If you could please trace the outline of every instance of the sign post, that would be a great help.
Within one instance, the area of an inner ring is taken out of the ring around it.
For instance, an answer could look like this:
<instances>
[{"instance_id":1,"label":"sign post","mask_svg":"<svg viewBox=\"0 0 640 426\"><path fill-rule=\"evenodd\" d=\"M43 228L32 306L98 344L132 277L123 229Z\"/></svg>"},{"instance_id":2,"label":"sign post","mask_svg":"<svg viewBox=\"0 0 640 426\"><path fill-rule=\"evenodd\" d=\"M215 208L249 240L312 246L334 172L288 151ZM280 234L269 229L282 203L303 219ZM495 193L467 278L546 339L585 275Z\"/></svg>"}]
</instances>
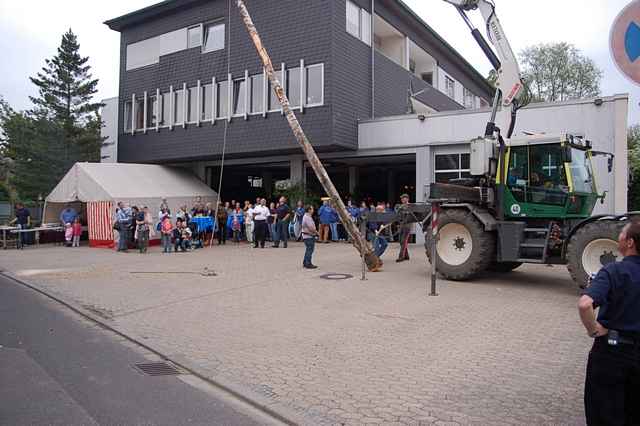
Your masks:
<instances>
[{"instance_id":1,"label":"sign post","mask_svg":"<svg viewBox=\"0 0 640 426\"><path fill-rule=\"evenodd\" d=\"M428 296L438 296L436 286L437 282L437 249L438 227L438 218L439 214L440 204L439 200L431 200L431 231L432 235L430 247L431 257L431 287Z\"/></svg>"}]
</instances>

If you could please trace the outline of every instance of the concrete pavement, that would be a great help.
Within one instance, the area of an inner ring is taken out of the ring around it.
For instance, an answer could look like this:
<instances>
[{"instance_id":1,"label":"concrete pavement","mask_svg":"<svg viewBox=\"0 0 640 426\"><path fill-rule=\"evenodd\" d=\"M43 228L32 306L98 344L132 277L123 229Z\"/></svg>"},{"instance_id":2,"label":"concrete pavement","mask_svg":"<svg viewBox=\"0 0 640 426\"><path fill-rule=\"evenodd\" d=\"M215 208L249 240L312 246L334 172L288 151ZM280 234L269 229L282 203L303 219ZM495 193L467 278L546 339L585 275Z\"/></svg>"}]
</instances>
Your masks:
<instances>
[{"instance_id":1,"label":"concrete pavement","mask_svg":"<svg viewBox=\"0 0 640 426\"><path fill-rule=\"evenodd\" d=\"M583 335L575 309L578 292L563 267L525 266L508 275L489 275L470 283L440 282L439 297L426 297L428 266L420 248L412 247L412 261L394 264L395 245L385 254L385 272L368 275L368 281L359 281L361 264L353 248L344 244L319 245L314 261L321 269L307 272L301 268L303 246L292 243L288 249L253 249L245 245L218 247L182 254L162 254L156 249L147 255L116 253L100 249L50 247L20 252L1 252L0 268L102 318L113 327L194 368L201 373L277 411L296 422L310 424L583 424L582 390L589 339ZM329 272L350 273L354 278L341 281L324 281L319 275ZM216 271L216 277L198 274L206 267Z\"/></svg>"}]
</instances>

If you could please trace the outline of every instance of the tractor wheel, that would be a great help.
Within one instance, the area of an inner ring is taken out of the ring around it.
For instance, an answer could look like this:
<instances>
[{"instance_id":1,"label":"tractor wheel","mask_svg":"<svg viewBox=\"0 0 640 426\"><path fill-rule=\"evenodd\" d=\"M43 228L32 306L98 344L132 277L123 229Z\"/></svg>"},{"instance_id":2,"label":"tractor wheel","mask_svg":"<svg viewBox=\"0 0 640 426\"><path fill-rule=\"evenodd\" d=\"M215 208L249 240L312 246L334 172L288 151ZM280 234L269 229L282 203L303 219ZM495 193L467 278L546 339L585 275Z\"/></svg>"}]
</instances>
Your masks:
<instances>
[{"instance_id":1,"label":"tractor wheel","mask_svg":"<svg viewBox=\"0 0 640 426\"><path fill-rule=\"evenodd\" d=\"M494 260L496 251L496 237L494 233L486 232L482 224L469 211L458 209L444 209L440 215L439 220L439 238L436 245L437 257L437 271L446 279L458 281L468 280L480 273L485 271ZM431 263L431 257L430 247L431 241L431 232L425 233L427 255Z\"/></svg>"},{"instance_id":2,"label":"tractor wheel","mask_svg":"<svg viewBox=\"0 0 640 426\"><path fill-rule=\"evenodd\" d=\"M567 267L573 280L577 283L580 288L587 288L589 281L589 277L595 274L605 265L620 259L617 242L619 233L623 224L610 221L595 221L587 224L578 230L572 237L569 242L567 250Z\"/></svg>"},{"instance_id":3,"label":"tractor wheel","mask_svg":"<svg viewBox=\"0 0 640 426\"><path fill-rule=\"evenodd\" d=\"M521 266L523 264L520 262L494 262L496 263L492 263L489 267L488 270L492 272L507 273L512 271Z\"/></svg>"}]
</instances>

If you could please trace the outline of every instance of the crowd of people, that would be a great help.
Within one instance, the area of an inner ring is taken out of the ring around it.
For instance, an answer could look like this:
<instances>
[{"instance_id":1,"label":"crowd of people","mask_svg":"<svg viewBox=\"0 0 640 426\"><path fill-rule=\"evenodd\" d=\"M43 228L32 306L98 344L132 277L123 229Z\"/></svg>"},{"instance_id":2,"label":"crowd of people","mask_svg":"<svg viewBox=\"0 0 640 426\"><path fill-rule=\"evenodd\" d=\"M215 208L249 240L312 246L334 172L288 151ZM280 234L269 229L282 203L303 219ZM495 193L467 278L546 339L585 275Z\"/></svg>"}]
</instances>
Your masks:
<instances>
[{"instance_id":1,"label":"crowd of people","mask_svg":"<svg viewBox=\"0 0 640 426\"><path fill-rule=\"evenodd\" d=\"M268 242L275 248L287 248L289 240L304 241L307 252L302 266L314 268L311 259L316 240L324 245L330 242L349 242L349 237L334 205L326 198L318 210L299 201L292 207L286 197L282 196L276 201L270 202L265 198L259 197L253 202L247 200L242 203L235 200L219 202L217 210L212 203L204 203L200 198L196 199L191 209L184 205L174 212L169 208L167 200L163 200L156 218L147 207L127 206L122 202L118 203L113 229L117 231L117 251L124 251L135 246L142 254L147 252L150 239L159 235L164 253L190 251L215 244L224 245L229 241L235 244L246 242L257 248L265 248ZM359 207L351 200L347 200L347 210L351 221L360 227L366 212L394 212L390 204L382 202L368 204L363 201ZM394 236L391 228L375 222L368 222L366 226L367 238L376 244L382 253ZM408 252L404 250L405 254L400 256L398 261L408 260ZM403 235L400 229L400 241L408 237L408 232ZM408 202L408 197L405 193L401 198L403 202Z\"/></svg>"}]
</instances>

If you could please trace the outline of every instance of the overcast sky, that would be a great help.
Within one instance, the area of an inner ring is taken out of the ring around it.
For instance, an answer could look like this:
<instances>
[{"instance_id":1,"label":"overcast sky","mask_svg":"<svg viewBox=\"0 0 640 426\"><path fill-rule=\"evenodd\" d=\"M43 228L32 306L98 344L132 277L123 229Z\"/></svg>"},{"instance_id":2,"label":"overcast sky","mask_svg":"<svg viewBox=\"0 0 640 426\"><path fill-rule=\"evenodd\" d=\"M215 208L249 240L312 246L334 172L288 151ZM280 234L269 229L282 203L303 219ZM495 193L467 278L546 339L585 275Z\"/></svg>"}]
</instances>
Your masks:
<instances>
[{"instance_id":1,"label":"overcast sky","mask_svg":"<svg viewBox=\"0 0 640 426\"><path fill-rule=\"evenodd\" d=\"M102 21L154 4L158 0L112 0L108 1L66 0L61 1L41 0L0 0L0 48L4 55L0 68L0 94L16 109L30 108L28 96L34 94L35 90L28 77L36 74L44 64L44 59L54 55L63 32L70 28L78 35L82 54L89 57L94 76L99 78L99 98L116 97L118 89L119 34L108 29ZM516 52L532 44L564 41L572 43L593 59L604 72L601 88L603 96L626 92L631 95L629 119L630 123L640 123L640 87L629 82L616 68L609 53L608 42L610 27L615 17L630 0L495 0L498 14L513 47ZM476 45L454 8L440 0L406 0L404 1L485 76L490 69L490 65ZM476 25L482 26L475 12Z\"/></svg>"}]
</instances>

